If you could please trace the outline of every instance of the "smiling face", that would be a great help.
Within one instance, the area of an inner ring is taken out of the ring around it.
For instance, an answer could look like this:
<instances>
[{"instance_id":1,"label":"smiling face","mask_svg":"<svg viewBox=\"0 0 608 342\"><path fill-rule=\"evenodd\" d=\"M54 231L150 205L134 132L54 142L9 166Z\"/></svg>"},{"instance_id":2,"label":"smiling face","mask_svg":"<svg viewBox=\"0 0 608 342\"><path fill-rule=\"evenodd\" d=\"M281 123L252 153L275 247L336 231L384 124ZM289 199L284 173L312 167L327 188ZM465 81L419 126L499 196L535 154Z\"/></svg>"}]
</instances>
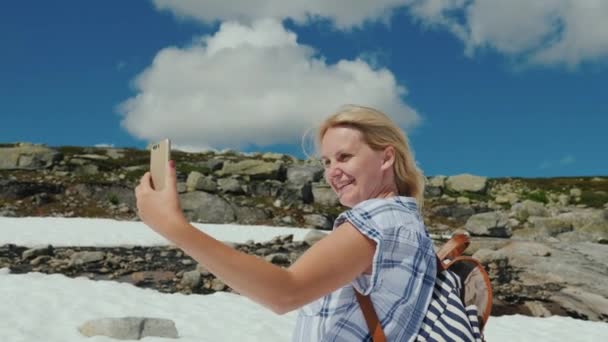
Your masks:
<instances>
[{"instance_id":1,"label":"smiling face","mask_svg":"<svg viewBox=\"0 0 608 342\"><path fill-rule=\"evenodd\" d=\"M394 161L394 151L391 146L377 152L364 142L362 133L354 128L337 126L328 129L322 139L321 144L321 159L325 169L325 177L327 182L336 193L342 205L351 207L367 199L395 195L397 191L392 170L392 165Z\"/></svg>"}]
</instances>

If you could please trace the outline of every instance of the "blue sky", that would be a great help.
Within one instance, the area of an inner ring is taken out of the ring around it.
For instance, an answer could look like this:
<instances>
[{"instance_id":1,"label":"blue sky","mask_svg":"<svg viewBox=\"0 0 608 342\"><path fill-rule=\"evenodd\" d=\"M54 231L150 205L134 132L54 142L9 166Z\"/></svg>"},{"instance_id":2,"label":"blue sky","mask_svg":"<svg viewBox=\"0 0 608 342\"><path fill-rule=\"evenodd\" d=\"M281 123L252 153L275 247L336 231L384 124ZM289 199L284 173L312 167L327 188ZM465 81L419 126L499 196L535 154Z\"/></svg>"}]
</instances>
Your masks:
<instances>
[{"instance_id":1,"label":"blue sky","mask_svg":"<svg viewBox=\"0 0 608 342\"><path fill-rule=\"evenodd\" d=\"M5 3L0 13L0 117L0 142L28 141L52 146L109 144L119 147L145 147L147 142L167 136L184 149L233 148L249 151L277 151L302 157L300 141L303 131L344 103L358 103L386 110L407 132L421 168L428 175L470 173L493 177L515 176L530 177L608 175L607 141L608 105L606 101L608 48L607 24L608 6L591 1L597 8L577 7L578 2L541 9L519 1L493 7L472 1L467 5L437 8L438 2L423 0L384 0L367 4L327 6L328 1L295 1L287 7L273 0L261 1L254 6L248 2L201 1L193 5L183 0L87 2L77 1L42 2L25 1Z\"/></svg>"}]
</instances>

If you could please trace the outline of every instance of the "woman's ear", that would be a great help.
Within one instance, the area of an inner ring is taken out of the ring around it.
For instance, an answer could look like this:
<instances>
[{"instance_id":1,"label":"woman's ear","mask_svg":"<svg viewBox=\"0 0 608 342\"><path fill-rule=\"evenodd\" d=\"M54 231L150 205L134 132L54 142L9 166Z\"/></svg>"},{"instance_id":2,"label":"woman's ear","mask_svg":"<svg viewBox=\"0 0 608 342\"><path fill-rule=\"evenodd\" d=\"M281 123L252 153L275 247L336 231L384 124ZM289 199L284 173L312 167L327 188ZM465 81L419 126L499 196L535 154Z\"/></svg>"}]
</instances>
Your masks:
<instances>
[{"instance_id":1,"label":"woman's ear","mask_svg":"<svg viewBox=\"0 0 608 342\"><path fill-rule=\"evenodd\" d=\"M383 162L381 168L384 171L389 169L392 168L395 161L395 150L393 146L388 146L384 149L383 154Z\"/></svg>"}]
</instances>

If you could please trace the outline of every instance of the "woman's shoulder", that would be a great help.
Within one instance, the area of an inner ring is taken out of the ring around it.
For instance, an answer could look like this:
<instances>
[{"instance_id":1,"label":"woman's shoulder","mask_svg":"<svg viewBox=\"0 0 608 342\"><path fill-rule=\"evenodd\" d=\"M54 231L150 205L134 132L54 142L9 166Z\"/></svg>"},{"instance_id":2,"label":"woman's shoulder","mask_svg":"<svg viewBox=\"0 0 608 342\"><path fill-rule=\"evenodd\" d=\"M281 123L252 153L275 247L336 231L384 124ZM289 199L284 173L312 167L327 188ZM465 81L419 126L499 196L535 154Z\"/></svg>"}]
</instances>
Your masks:
<instances>
[{"instance_id":1,"label":"woman's shoulder","mask_svg":"<svg viewBox=\"0 0 608 342\"><path fill-rule=\"evenodd\" d=\"M352 211L377 211L392 210L408 212L418 212L418 207L415 198L402 196L393 196L395 197L381 198L374 198L363 201L359 203L350 209Z\"/></svg>"},{"instance_id":2,"label":"woman's shoulder","mask_svg":"<svg viewBox=\"0 0 608 342\"><path fill-rule=\"evenodd\" d=\"M366 200L359 203L350 209L340 214L336 222L338 224L346 220L360 222L389 223L403 223L407 221L421 221L415 199L410 197L397 196L386 198L375 198Z\"/></svg>"}]
</instances>

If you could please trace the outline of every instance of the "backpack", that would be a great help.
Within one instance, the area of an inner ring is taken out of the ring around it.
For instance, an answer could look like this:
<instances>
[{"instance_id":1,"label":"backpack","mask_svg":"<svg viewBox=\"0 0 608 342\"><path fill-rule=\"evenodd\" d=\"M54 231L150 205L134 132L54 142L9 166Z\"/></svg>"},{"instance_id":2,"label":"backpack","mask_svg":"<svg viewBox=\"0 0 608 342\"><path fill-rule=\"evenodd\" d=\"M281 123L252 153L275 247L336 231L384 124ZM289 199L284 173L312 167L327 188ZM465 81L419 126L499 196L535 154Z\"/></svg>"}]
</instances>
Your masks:
<instances>
[{"instance_id":1,"label":"backpack","mask_svg":"<svg viewBox=\"0 0 608 342\"><path fill-rule=\"evenodd\" d=\"M492 290L489 277L483 266L477 259L461 255L471 242L467 234L454 234L437 252L437 273L449 271L456 275L461 285L461 299L465 308L470 308L473 304L476 308L478 314L479 332L482 333L485 326L490 315L492 306ZM386 338L383 331L369 296L364 296L355 290L356 296L361 308L372 337L372 342L385 342Z\"/></svg>"}]
</instances>

